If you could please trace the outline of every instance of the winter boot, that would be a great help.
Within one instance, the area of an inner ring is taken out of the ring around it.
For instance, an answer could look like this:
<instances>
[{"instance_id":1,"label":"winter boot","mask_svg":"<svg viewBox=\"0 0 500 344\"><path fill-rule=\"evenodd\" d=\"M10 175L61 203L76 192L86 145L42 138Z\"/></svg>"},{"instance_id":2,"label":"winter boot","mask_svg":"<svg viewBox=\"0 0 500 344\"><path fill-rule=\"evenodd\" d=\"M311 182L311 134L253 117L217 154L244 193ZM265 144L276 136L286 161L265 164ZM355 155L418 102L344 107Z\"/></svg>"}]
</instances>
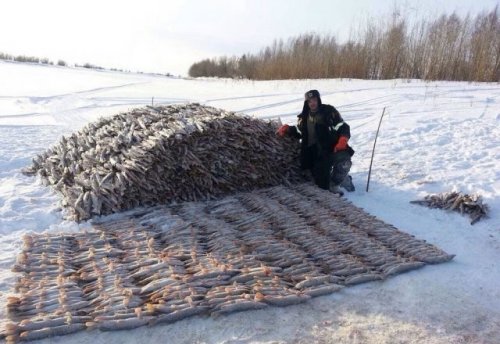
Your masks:
<instances>
[{"instance_id":1,"label":"winter boot","mask_svg":"<svg viewBox=\"0 0 500 344\"><path fill-rule=\"evenodd\" d=\"M340 185L341 186L349 192L354 192L355 190L355 188L352 182L352 177L349 175L347 175L344 179Z\"/></svg>"},{"instance_id":2,"label":"winter boot","mask_svg":"<svg viewBox=\"0 0 500 344\"><path fill-rule=\"evenodd\" d=\"M342 190L340 189L339 185L337 185L331 184L330 187L330 192L335 193L333 194L338 194L339 196L343 196L344 194Z\"/></svg>"}]
</instances>

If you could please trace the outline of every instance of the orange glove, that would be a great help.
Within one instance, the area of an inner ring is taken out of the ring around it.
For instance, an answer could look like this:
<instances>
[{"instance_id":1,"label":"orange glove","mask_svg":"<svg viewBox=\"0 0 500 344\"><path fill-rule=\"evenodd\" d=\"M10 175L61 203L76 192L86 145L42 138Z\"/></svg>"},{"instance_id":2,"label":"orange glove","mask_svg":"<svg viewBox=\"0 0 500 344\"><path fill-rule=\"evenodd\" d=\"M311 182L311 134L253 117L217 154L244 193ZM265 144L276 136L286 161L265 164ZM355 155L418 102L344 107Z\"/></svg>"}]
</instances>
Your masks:
<instances>
[{"instance_id":1,"label":"orange glove","mask_svg":"<svg viewBox=\"0 0 500 344\"><path fill-rule=\"evenodd\" d=\"M345 150L347 149L347 145L348 139L346 136L340 136L337 143L334 147L333 151L336 152L340 151Z\"/></svg>"},{"instance_id":2,"label":"orange glove","mask_svg":"<svg viewBox=\"0 0 500 344\"><path fill-rule=\"evenodd\" d=\"M286 125L282 125L278 130L277 133L280 137L284 137L288 133L289 125L285 124Z\"/></svg>"}]
</instances>

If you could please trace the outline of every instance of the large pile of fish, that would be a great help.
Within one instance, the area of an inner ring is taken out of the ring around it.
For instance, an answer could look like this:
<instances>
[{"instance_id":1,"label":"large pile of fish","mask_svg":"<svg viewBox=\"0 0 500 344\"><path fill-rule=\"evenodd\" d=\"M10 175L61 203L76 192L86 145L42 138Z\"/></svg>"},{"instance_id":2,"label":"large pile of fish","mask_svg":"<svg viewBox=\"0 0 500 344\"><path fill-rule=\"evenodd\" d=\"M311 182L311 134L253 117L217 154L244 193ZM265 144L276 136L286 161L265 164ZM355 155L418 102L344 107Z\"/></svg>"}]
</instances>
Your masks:
<instances>
[{"instance_id":1,"label":"large pile of fish","mask_svg":"<svg viewBox=\"0 0 500 344\"><path fill-rule=\"evenodd\" d=\"M217 316L233 312L296 304L317 296L335 292L344 287L370 281L382 280L391 275L419 268L425 265L449 261L453 256L368 214L342 198L309 184L299 184L291 187L278 186L248 193L241 193L208 202L192 202L132 211L92 224L92 229L85 232L58 234L53 233L28 235L24 239L24 247L13 270L20 274L16 287L18 294L8 297L8 322L4 333L9 341L32 340L55 335L62 335L86 329L117 330L177 321L190 316L203 314Z\"/></svg>"},{"instance_id":2,"label":"large pile of fish","mask_svg":"<svg viewBox=\"0 0 500 344\"><path fill-rule=\"evenodd\" d=\"M291 138L276 138L277 123L264 121L193 103L189 104L141 108L90 123L78 132L63 138L55 146L33 159L33 164L22 172L30 175L37 174L63 195L63 206L68 207L67 218L78 221L90 218L95 215L109 214L142 205L151 205L182 201L192 201L208 199L238 191L247 191L257 188L297 182L301 179L298 167L298 143Z\"/></svg>"},{"instance_id":3,"label":"large pile of fish","mask_svg":"<svg viewBox=\"0 0 500 344\"><path fill-rule=\"evenodd\" d=\"M487 204L483 203L482 197L478 195L470 195L457 192L448 192L446 193L434 194L425 196L424 200L419 200L411 201L410 203L426 206L430 208L435 208L458 212L461 214L468 214L471 219L471 225L473 225L481 219L488 216L489 208Z\"/></svg>"}]
</instances>

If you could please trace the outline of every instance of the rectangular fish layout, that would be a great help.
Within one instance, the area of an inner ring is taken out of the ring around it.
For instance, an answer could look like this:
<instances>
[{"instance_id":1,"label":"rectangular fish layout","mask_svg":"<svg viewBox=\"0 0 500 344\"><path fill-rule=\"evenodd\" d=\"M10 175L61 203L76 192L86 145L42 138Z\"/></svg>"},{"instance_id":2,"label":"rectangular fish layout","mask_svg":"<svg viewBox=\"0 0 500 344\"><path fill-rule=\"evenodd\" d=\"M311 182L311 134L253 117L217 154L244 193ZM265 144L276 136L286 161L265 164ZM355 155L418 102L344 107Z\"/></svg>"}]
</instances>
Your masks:
<instances>
[{"instance_id":1,"label":"rectangular fish layout","mask_svg":"<svg viewBox=\"0 0 500 344\"><path fill-rule=\"evenodd\" d=\"M174 322L191 316L204 314L218 316L234 312L302 303L313 297L333 293L344 287L370 281L382 280L389 276L432 264L450 261L453 256L372 216L344 199L309 184L302 184L290 187L279 186L230 196L220 200L154 207L111 217L92 224L92 230L76 233L52 233L25 236L23 249L13 269L21 275L15 286L17 294L8 298L8 321L3 333L10 342L27 341L89 329L98 329L104 331L130 329L140 326Z\"/></svg>"}]
</instances>

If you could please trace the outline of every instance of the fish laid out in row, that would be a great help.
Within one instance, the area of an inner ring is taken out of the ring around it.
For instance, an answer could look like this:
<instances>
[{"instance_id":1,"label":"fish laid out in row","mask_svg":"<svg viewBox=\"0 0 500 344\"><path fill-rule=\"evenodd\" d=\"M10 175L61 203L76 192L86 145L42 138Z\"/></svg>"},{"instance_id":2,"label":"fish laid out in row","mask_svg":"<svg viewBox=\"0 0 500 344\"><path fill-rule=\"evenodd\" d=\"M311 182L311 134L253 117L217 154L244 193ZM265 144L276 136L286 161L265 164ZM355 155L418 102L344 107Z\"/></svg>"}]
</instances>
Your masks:
<instances>
[{"instance_id":1,"label":"fish laid out in row","mask_svg":"<svg viewBox=\"0 0 500 344\"><path fill-rule=\"evenodd\" d=\"M211 199L238 191L250 191L257 188L303 181L298 166L298 143L290 138L279 138L275 135L277 123L257 119L194 103L189 104L141 108L98 120L87 125L78 132L63 138L53 147L33 159L33 164L22 171L28 175L39 175L45 183L54 187L63 197L62 205L67 209L65 217L79 221L140 206Z\"/></svg>"},{"instance_id":2,"label":"fish laid out in row","mask_svg":"<svg viewBox=\"0 0 500 344\"><path fill-rule=\"evenodd\" d=\"M478 195L470 195L457 192L449 192L445 193L428 195L422 200L411 201L410 203L425 206L430 208L434 208L458 212L461 214L468 214L471 219L471 226L483 218L488 216L489 208L487 204L483 203L482 197Z\"/></svg>"},{"instance_id":3,"label":"fish laid out in row","mask_svg":"<svg viewBox=\"0 0 500 344\"><path fill-rule=\"evenodd\" d=\"M24 237L24 247L12 269L20 274L16 287L17 294L9 297L7 306L8 322L4 330L7 340L14 342L95 329L106 331L136 328L140 326L174 322L195 315L221 316L233 312L302 303L313 297L336 292L347 286L365 282L382 280L392 275L419 268L424 265L449 261L453 257L434 246L396 229L331 193L320 189L311 184L299 184L289 187L279 186L228 196L222 199L205 202L186 202L181 204L138 209L120 215L93 221L92 228L85 232L56 234L28 235Z\"/></svg>"}]
</instances>

